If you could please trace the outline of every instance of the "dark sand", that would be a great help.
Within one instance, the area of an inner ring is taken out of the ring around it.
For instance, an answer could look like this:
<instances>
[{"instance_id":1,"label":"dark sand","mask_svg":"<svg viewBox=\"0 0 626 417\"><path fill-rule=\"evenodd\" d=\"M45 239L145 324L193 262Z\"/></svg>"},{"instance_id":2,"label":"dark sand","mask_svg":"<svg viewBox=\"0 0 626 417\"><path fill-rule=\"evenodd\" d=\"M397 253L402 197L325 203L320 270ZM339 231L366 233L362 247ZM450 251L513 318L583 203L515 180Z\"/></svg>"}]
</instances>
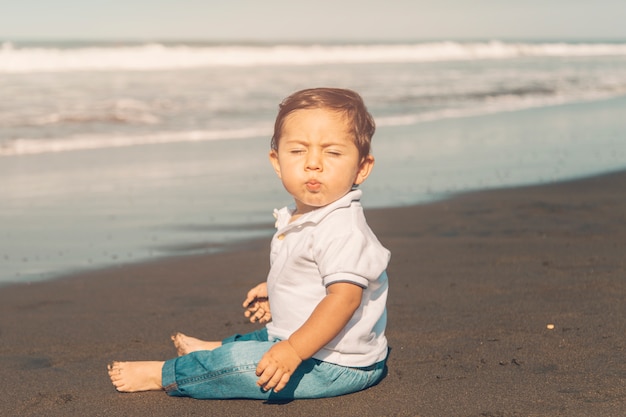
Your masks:
<instances>
[{"instance_id":1,"label":"dark sand","mask_svg":"<svg viewBox=\"0 0 626 417\"><path fill-rule=\"evenodd\" d=\"M560 184L475 193L424 206L367 211L371 226L391 252L388 338L392 349L387 377L380 385L360 393L332 399L297 401L281 405L246 400L204 401L168 397L161 392L118 394L108 380L106 365L111 360L167 359L175 354L168 337L177 330L203 338L218 338L256 328L243 318L240 304L248 288L264 279L268 264L268 240L253 242L239 250L212 256L198 256L93 272L50 282L0 288L0 414L8 416L262 416L626 416L626 172Z\"/></svg>"}]
</instances>

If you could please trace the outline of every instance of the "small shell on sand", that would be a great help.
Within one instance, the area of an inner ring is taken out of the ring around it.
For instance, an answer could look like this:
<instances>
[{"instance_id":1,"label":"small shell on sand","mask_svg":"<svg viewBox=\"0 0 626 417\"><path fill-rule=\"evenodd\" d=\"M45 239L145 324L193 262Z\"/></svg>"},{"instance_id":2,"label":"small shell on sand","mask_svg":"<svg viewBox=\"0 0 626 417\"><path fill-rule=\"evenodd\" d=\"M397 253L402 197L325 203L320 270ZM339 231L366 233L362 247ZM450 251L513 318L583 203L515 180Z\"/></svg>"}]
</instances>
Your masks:
<instances>
[{"instance_id":1,"label":"small shell on sand","mask_svg":"<svg viewBox=\"0 0 626 417\"><path fill-rule=\"evenodd\" d=\"M552 330L555 328L555 325L551 323L549 324L547 324L546 327L547 329Z\"/></svg>"}]
</instances>

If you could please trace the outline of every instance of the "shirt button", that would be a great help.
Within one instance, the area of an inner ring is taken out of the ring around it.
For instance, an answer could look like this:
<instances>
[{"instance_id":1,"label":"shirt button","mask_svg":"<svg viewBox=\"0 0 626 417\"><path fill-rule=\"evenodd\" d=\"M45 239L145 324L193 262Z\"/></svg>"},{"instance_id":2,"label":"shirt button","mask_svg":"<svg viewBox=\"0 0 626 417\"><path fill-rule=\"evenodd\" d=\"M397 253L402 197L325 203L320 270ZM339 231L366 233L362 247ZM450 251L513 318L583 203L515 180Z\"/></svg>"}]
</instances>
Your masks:
<instances>
[{"instance_id":1,"label":"shirt button","mask_svg":"<svg viewBox=\"0 0 626 417\"><path fill-rule=\"evenodd\" d=\"M278 241L279 240L283 240L285 237L285 235L283 234L281 234L277 236Z\"/></svg>"}]
</instances>

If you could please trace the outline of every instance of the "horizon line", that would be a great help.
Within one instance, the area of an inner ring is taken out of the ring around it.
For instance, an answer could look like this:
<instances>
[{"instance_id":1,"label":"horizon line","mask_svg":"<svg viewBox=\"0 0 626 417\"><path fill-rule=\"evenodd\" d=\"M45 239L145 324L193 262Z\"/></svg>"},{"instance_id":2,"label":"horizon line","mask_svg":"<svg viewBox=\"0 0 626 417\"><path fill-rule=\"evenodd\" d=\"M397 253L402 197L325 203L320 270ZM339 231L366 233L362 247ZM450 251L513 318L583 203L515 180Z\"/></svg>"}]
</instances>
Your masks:
<instances>
[{"instance_id":1,"label":"horizon line","mask_svg":"<svg viewBox=\"0 0 626 417\"><path fill-rule=\"evenodd\" d=\"M35 44L58 43L79 44L83 43L110 44L123 43L140 44L153 43L176 44L217 44L273 45L278 44L295 45L310 44L383 44L421 43L442 42L457 42L461 43L474 42L490 42L495 41L506 42L549 43L559 42L574 43L619 43L626 42L626 38L588 37L509 37L505 36L499 37L441 37L419 38L415 37L375 39L358 38L312 38L290 39L289 40L272 38L261 39L241 38L203 38L181 37L90 37L83 38L77 37L56 37L50 38L0 36L0 44L9 43Z\"/></svg>"}]
</instances>

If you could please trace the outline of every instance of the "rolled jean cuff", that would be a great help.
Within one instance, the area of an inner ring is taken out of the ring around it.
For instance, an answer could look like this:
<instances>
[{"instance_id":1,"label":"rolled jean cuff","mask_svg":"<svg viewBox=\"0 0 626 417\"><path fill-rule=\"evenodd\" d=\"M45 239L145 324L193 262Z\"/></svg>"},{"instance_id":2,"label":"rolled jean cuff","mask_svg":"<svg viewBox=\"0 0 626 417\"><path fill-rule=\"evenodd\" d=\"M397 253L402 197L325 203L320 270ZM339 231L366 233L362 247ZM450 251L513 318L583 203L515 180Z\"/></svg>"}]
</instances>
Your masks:
<instances>
[{"instance_id":1,"label":"rolled jean cuff","mask_svg":"<svg viewBox=\"0 0 626 417\"><path fill-rule=\"evenodd\" d=\"M178 392L178 387L176 382L175 369L176 358L174 358L165 362L162 368L162 385L165 391L168 395L175 396L184 396Z\"/></svg>"}]
</instances>

